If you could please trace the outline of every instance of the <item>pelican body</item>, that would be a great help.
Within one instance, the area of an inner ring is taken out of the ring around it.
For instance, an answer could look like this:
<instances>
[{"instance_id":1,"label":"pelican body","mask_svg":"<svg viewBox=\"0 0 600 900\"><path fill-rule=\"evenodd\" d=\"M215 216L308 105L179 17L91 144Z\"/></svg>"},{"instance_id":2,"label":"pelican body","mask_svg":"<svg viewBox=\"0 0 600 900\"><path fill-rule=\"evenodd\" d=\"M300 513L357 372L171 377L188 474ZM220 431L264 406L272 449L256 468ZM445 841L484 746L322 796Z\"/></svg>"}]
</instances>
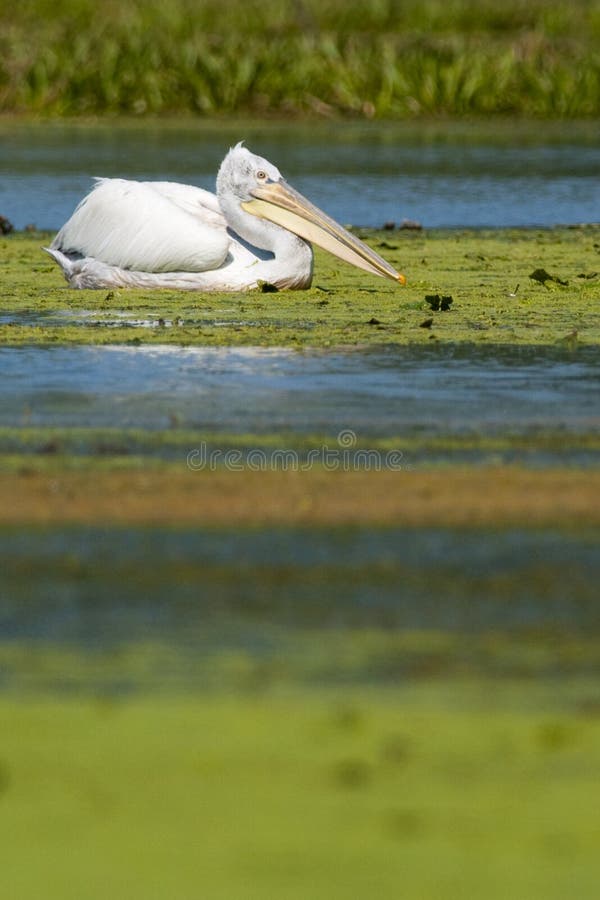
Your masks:
<instances>
[{"instance_id":1,"label":"pelican body","mask_svg":"<svg viewBox=\"0 0 600 900\"><path fill-rule=\"evenodd\" d=\"M239 144L228 152L218 171L216 195L200 188L171 182L141 182L118 179L99 179L46 250L61 268L70 287L85 289L132 287L206 291L244 291L267 283L279 289L308 289L313 276L312 242L355 266L403 284L406 280L385 260L287 184L276 167Z\"/></svg>"}]
</instances>

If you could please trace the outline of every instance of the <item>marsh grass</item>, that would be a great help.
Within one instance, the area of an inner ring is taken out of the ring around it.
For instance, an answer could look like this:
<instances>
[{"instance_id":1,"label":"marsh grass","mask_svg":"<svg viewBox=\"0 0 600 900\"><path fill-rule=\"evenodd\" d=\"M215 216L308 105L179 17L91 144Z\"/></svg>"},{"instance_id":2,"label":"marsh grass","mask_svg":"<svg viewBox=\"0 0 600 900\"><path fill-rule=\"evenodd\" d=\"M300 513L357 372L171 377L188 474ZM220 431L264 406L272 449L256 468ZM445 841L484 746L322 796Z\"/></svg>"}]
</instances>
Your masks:
<instances>
[{"instance_id":1,"label":"marsh grass","mask_svg":"<svg viewBox=\"0 0 600 900\"><path fill-rule=\"evenodd\" d=\"M0 112L64 115L99 114L219 114L304 115L409 118L434 115L481 115L506 114L541 117L592 117L600 112L600 6L597 2L544 0L475 3L471 0L357 3L267 0L230 0L226 3L173 0L165 4L135 0L124 7L110 1L66 0L59 16L47 0L30 0L0 12Z\"/></svg>"}]
</instances>

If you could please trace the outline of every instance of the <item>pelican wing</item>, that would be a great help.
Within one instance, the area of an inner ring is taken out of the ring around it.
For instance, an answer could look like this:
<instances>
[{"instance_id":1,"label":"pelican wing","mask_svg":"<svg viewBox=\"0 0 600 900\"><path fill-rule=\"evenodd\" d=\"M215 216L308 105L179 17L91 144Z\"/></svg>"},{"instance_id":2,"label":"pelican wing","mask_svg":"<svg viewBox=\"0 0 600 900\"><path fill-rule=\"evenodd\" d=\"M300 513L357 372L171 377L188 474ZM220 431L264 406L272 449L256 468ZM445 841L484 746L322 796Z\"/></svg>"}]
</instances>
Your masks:
<instances>
[{"instance_id":1,"label":"pelican wing","mask_svg":"<svg viewBox=\"0 0 600 900\"><path fill-rule=\"evenodd\" d=\"M220 267L227 257L230 241L216 196L197 187L165 182L138 182L119 179L98 179L94 188L79 204L72 216L59 232L50 247L70 256L91 257L110 266L145 272L206 272Z\"/></svg>"},{"instance_id":2,"label":"pelican wing","mask_svg":"<svg viewBox=\"0 0 600 900\"><path fill-rule=\"evenodd\" d=\"M179 208L196 218L200 218L204 223L217 228L225 229L228 225L222 211L217 196L212 192L196 187L175 182L140 182L151 188Z\"/></svg>"}]
</instances>

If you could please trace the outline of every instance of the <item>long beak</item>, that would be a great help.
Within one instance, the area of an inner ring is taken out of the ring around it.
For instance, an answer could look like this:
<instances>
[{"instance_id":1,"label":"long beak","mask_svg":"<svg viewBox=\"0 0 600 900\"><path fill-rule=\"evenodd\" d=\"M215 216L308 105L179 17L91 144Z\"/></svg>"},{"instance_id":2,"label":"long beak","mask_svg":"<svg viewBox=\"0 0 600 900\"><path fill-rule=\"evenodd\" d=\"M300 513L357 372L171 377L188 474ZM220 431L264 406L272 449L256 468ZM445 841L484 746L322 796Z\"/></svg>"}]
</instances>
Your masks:
<instances>
[{"instance_id":1,"label":"long beak","mask_svg":"<svg viewBox=\"0 0 600 900\"><path fill-rule=\"evenodd\" d=\"M397 272L392 266L365 244L350 233L291 187L284 180L256 186L252 191L254 199L240 203L243 209L259 218L268 220L319 246L346 261L369 272L389 278L397 283L406 284L405 276Z\"/></svg>"}]
</instances>

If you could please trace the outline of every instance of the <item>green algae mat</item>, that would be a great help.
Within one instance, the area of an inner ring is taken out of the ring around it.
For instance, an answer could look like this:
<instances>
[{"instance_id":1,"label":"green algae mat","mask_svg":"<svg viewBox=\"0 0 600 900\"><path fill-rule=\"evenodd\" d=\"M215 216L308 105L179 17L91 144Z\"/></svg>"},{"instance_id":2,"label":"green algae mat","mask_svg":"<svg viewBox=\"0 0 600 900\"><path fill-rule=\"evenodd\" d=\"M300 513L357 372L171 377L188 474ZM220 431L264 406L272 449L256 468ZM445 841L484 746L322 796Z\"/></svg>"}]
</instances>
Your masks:
<instances>
[{"instance_id":1,"label":"green algae mat","mask_svg":"<svg viewBox=\"0 0 600 900\"><path fill-rule=\"evenodd\" d=\"M67 288L59 270L41 251L52 236L15 234L0 239L0 345L144 343L217 346L344 347L438 341L486 344L565 345L600 343L600 225L575 228L539 230L416 232L402 230L358 233L407 276L407 287L400 288L317 253L313 288L303 292L207 294L160 291L75 291Z\"/></svg>"},{"instance_id":2,"label":"green algae mat","mask_svg":"<svg viewBox=\"0 0 600 900\"><path fill-rule=\"evenodd\" d=\"M545 687L495 683L406 686L397 690L247 696L57 699L0 699L0 824L3 892L5 897L158 900L164 898L319 898L396 897L555 900L596 897L599 876L596 787L600 773L600 726L597 688L584 680Z\"/></svg>"}]
</instances>

